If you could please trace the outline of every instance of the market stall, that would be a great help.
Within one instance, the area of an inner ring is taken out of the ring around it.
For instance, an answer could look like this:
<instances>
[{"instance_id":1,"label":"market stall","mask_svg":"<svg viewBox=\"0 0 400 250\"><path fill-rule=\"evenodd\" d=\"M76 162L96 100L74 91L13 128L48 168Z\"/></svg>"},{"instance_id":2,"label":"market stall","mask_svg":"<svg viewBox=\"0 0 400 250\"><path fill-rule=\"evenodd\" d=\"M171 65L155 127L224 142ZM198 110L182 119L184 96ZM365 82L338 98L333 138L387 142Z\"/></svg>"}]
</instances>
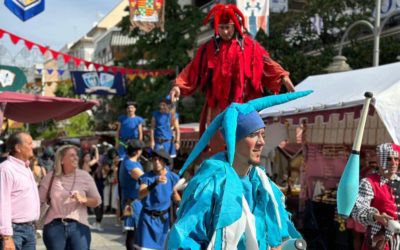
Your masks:
<instances>
[{"instance_id":1,"label":"market stall","mask_svg":"<svg viewBox=\"0 0 400 250\"><path fill-rule=\"evenodd\" d=\"M55 97L41 96L30 94L5 91L0 93L0 128L2 127L3 117L11 119L15 121L26 123L36 123L51 119L60 120L66 119L92 108L98 102L94 101L86 101L79 99Z\"/></svg>"},{"instance_id":2,"label":"market stall","mask_svg":"<svg viewBox=\"0 0 400 250\"><path fill-rule=\"evenodd\" d=\"M307 201L312 201L316 207L322 211L323 219L319 224L326 224L327 220L334 218L334 211L336 203L336 188L346 163L353 141L366 91L372 92L374 96L367 121L361 151L361 167L368 167L368 163L374 160L374 149L377 144L394 141L397 145L400 141L400 81L400 62L381 66L339 73L310 76L296 86L296 91L313 90L313 94L287 103L269 108L260 112L267 125L267 144L263 153L265 160L276 168L271 171L286 173L288 179L294 179L290 174L292 169L290 165L292 152L296 147L304 158L298 179L291 188L299 187L299 204L300 210L305 211ZM337 244L338 238L321 240L333 244ZM279 159L276 155L282 152L285 156L286 162ZM333 235L329 230L325 231L320 229L327 235ZM280 150L275 150L278 145ZM274 155L273 159L269 155ZM341 249L346 249L343 245Z\"/></svg>"}]
</instances>

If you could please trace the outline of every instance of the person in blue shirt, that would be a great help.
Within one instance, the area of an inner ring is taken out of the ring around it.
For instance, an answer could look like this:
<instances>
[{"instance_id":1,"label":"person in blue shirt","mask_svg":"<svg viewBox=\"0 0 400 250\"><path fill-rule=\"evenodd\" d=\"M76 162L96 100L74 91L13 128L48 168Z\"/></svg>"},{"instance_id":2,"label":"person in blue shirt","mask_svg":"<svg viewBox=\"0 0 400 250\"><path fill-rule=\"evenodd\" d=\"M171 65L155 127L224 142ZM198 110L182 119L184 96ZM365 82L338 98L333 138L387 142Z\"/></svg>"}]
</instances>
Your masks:
<instances>
[{"instance_id":1,"label":"person in blue shirt","mask_svg":"<svg viewBox=\"0 0 400 250\"><path fill-rule=\"evenodd\" d=\"M172 105L170 99L165 98L161 100L159 107L159 111L155 111L152 115L150 137L150 144L153 149L158 150L162 149L169 154L171 158L175 158L177 153L176 152L180 146L180 136L179 121L177 118L177 112L171 112Z\"/></svg>"},{"instance_id":2,"label":"person in blue shirt","mask_svg":"<svg viewBox=\"0 0 400 250\"><path fill-rule=\"evenodd\" d=\"M174 188L179 179L178 175L174 173L167 168L171 160L167 152L163 150L153 150L151 159L153 167L152 171L144 174L140 179L140 183L139 196L142 201L142 208L137 231L135 245L140 249L164 249L166 238L170 227L169 210L172 202L170 201L179 202L180 200L180 195Z\"/></svg>"},{"instance_id":3,"label":"person in blue shirt","mask_svg":"<svg viewBox=\"0 0 400 250\"><path fill-rule=\"evenodd\" d=\"M124 229L127 233L126 240L126 247L128 250L132 250L136 248L134 248L135 230L137 226L138 216L140 214L141 204L138 200L139 192L139 184L138 180L143 174L143 168L139 160L143 149L145 145L142 141L138 140L132 140L128 142L127 149L127 155L123 160L120 167L118 175L119 183L121 191L121 197L120 202L121 208L124 208Z\"/></svg>"},{"instance_id":4,"label":"person in blue shirt","mask_svg":"<svg viewBox=\"0 0 400 250\"><path fill-rule=\"evenodd\" d=\"M143 123L144 121L142 117L136 115L136 104L133 102L127 102L125 106L126 108L126 115L122 115L118 117L116 133L117 136L116 141L116 148L118 149L118 153L121 159L125 158L126 150L126 146L128 141L132 139L137 139L143 141Z\"/></svg>"},{"instance_id":5,"label":"person in blue shirt","mask_svg":"<svg viewBox=\"0 0 400 250\"><path fill-rule=\"evenodd\" d=\"M284 196L278 187L267 176L264 169L260 164L261 153L265 142L265 125L257 111L310 94L310 91L304 91L255 99L244 104L232 103L213 120L194 148L180 171L180 176L190 166L203 151L213 136L220 130L226 143L226 151L220 152L204 161L184 191L177 215L177 219L170 232L168 238L167 249L195 250L200 249L279 249L285 241L296 247L291 249L305 249L305 243L291 221L290 214L285 210ZM295 245L292 240L298 241Z\"/></svg>"}]
</instances>

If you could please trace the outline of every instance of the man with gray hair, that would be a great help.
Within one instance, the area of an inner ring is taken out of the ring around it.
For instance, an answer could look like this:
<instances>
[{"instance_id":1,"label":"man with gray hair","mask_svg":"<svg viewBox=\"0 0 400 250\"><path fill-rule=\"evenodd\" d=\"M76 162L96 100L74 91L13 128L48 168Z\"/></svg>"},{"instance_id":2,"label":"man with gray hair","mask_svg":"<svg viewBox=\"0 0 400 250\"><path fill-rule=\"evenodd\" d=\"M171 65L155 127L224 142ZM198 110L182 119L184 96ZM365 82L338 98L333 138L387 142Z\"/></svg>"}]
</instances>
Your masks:
<instances>
[{"instance_id":1,"label":"man with gray hair","mask_svg":"<svg viewBox=\"0 0 400 250\"><path fill-rule=\"evenodd\" d=\"M359 195L352 213L352 217L357 221L366 226L367 230L362 248L364 250L374 249L379 250L396 250L400 249L399 224L398 225L400 210L400 177L397 175L399 163L399 152L394 149L395 144L385 143L377 146L377 155L379 166L378 172L362 179L360 183Z\"/></svg>"},{"instance_id":2,"label":"man with gray hair","mask_svg":"<svg viewBox=\"0 0 400 250\"><path fill-rule=\"evenodd\" d=\"M9 250L31 250L36 248L36 237L34 223L39 217L40 213L40 204L37 186L34 178L29 166L29 159L33 157L33 141L31 136L25 132L16 132L9 137L7 141L7 146L9 153L8 159L0 164L0 232L1 240L0 249Z\"/></svg>"}]
</instances>

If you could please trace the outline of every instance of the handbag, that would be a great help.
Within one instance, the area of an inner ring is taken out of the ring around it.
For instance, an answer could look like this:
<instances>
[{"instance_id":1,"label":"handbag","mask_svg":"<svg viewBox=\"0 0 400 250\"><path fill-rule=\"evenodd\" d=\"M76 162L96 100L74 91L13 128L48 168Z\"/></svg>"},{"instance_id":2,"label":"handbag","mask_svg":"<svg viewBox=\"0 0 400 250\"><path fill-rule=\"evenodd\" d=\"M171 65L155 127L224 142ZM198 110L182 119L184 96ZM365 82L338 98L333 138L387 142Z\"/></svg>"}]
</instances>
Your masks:
<instances>
[{"instance_id":1,"label":"handbag","mask_svg":"<svg viewBox=\"0 0 400 250\"><path fill-rule=\"evenodd\" d=\"M39 230L43 229L44 224L50 207L50 194L53 182L55 176L54 171L53 171L49 186L46 196L46 202L41 203L40 206L40 216L38 220L35 224L36 224L36 229L40 229Z\"/></svg>"}]
</instances>

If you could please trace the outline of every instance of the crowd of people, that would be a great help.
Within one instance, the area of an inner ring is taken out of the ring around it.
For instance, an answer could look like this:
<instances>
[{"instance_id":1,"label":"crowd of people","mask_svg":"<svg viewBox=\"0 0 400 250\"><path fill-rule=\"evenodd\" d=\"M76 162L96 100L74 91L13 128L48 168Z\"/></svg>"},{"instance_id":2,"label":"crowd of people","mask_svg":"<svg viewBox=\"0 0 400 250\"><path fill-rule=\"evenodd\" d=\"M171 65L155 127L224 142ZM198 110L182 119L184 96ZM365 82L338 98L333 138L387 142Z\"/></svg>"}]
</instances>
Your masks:
<instances>
[{"instance_id":1,"label":"crowd of people","mask_svg":"<svg viewBox=\"0 0 400 250\"><path fill-rule=\"evenodd\" d=\"M276 184L269 178L260 162L262 150L268 137L265 133L265 123L258 114L260 110L309 95L311 91L296 92L278 95L283 84L289 92L295 91L287 71L271 58L266 50L244 32L242 13L233 5L216 4L205 19L205 24L213 18L214 38L199 47L194 58L177 77L168 96L160 101L158 110L151 115L149 139L145 142L144 119L136 114L136 103L126 102L126 114L121 115L116 122L115 145L101 150L95 145L81 147L65 145L53 149L47 148L40 153L34 151L32 136L26 132L15 132L7 138L7 154L0 156L0 213L0 250L35 249L37 234L41 235L47 249L90 249L91 239L91 229L100 231L104 212L113 210L126 235L125 249L272 249L305 249L306 245L291 219L285 205L285 197ZM378 145L379 171L361 179L359 196L352 213L352 222L364 226L365 234L362 250L399 250L400 178L398 174L399 154L393 143ZM180 148L179 115L172 104L182 95L191 95L198 90L205 91L206 99L199 122L201 137L182 166L174 166L173 160ZM93 209L96 220L91 226L88 221L88 215ZM267 91L277 95L264 97ZM214 155L209 156L210 148Z\"/></svg>"}]
</instances>

